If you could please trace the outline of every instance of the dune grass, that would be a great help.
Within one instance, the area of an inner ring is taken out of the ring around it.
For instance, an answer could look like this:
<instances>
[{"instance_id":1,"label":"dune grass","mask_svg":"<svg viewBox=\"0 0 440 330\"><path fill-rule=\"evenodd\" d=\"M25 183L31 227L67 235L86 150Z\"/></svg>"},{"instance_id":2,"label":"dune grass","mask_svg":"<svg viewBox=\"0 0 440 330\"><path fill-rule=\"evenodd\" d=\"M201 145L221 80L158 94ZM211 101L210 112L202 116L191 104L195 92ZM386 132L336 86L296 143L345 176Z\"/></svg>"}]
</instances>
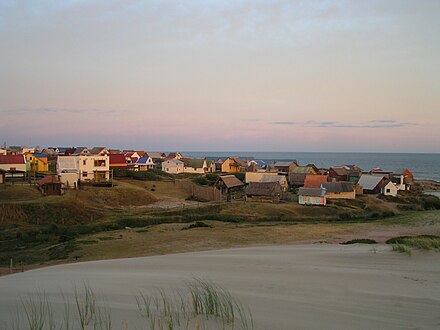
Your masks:
<instances>
[{"instance_id":1,"label":"dune grass","mask_svg":"<svg viewBox=\"0 0 440 330\"><path fill-rule=\"evenodd\" d=\"M440 236L430 235L419 235L417 236L401 236L389 239L385 242L388 244L392 244L394 249L396 246L396 250L400 252L405 249L404 247L411 249L411 248L415 249L426 250L440 250ZM407 251L402 251L405 252Z\"/></svg>"},{"instance_id":2,"label":"dune grass","mask_svg":"<svg viewBox=\"0 0 440 330\"><path fill-rule=\"evenodd\" d=\"M149 295L141 292L135 298L143 329L155 330L192 329L206 329L211 328L220 329L241 329L246 330L253 329L253 321L251 311L246 308L226 290L208 281L200 279L194 279L187 282L184 291L175 291L167 292L159 289L155 294ZM79 288L75 287L73 301L69 301L65 295L61 293L63 298L62 313L57 309L44 292L37 292L21 299L21 303L10 321L0 324L0 329L6 329L19 330L23 329L36 330L65 330L82 329L107 330L114 329L110 309L99 303L97 296L88 283ZM132 325L125 322L125 328Z\"/></svg>"}]
</instances>

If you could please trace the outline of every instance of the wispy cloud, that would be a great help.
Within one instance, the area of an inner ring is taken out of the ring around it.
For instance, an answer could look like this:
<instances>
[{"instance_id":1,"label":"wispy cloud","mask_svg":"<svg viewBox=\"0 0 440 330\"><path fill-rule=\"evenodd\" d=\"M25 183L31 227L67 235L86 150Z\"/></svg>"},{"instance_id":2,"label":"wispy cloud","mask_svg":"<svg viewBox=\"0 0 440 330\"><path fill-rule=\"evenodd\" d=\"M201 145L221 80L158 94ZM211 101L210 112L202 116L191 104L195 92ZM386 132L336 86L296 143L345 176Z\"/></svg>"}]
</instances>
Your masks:
<instances>
[{"instance_id":1,"label":"wispy cloud","mask_svg":"<svg viewBox=\"0 0 440 330\"><path fill-rule=\"evenodd\" d=\"M375 120L364 122L352 123L348 122L330 121L320 121L311 120L307 121L300 122L288 121L283 121L273 122L270 124L277 125L292 125L306 127L312 127L335 128L396 128L412 126L417 126L417 123L405 122L401 122L393 120Z\"/></svg>"},{"instance_id":2,"label":"wispy cloud","mask_svg":"<svg viewBox=\"0 0 440 330\"><path fill-rule=\"evenodd\" d=\"M70 113L75 114L86 113L107 114L122 113L127 111L123 110L112 109L108 110L102 109L84 109L62 108L19 108L15 109L0 110L3 114L18 114L22 113L29 114L33 113L34 114L47 114Z\"/></svg>"}]
</instances>

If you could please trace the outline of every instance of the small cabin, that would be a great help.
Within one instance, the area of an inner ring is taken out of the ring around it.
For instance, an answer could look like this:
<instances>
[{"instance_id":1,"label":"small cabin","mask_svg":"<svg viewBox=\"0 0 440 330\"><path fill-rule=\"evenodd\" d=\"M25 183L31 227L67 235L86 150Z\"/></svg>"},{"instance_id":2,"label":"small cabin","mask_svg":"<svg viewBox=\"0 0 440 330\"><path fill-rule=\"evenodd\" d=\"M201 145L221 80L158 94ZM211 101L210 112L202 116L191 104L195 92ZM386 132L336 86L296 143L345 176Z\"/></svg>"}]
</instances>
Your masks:
<instances>
[{"instance_id":1,"label":"small cabin","mask_svg":"<svg viewBox=\"0 0 440 330\"><path fill-rule=\"evenodd\" d=\"M298 191L298 203L301 205L322 205L322 206L326 205L326 190L323 188L307 188L301 187Z\"/></svg>"}]
</instances>

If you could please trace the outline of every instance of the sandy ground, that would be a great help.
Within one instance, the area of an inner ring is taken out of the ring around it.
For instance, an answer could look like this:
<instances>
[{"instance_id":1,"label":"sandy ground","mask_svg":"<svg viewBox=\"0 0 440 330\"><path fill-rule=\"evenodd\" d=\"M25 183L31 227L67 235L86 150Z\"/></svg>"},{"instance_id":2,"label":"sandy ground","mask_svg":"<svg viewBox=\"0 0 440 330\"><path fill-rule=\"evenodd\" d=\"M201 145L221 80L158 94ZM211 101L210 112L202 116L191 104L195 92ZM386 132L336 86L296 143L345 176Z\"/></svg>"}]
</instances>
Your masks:
<instances>
[{"instance_id":1,"label":"sandy ground","mask_svg":"<svg viewBox=\"0 0 440 330\"><path fill-rule=\"evenodd\" d=\"M62 304L60 289L70 298L75 286L87 282L102 296L112 311L114 329L122 329L127 323L130 330L137 321L135 296L139 291L154 292L159 288L182 288L184 282L194 277L209 279L227 289L252 310L256 329L440 329L440 254L435 252L414 252L410 255L391 252L389 246L310 244L298 245L243 248L126 259L87 262L49 267L11 275L0 278L0 321L11 319L11 312L22 297L36 291L44 292L51 301Z\"/></svg>"}]
</instances>

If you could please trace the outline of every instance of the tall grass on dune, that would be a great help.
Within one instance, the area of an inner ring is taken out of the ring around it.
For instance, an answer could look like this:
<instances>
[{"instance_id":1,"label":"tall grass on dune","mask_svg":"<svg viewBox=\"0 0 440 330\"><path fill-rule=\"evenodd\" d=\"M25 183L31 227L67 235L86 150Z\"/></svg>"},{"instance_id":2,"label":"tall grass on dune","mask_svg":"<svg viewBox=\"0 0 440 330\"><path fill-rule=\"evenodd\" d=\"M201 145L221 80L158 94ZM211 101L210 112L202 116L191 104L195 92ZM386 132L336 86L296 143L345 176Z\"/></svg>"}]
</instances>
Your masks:
<instances>
[{"instance_id":1,"label":"tall grass on dune","mask_svg":"<svg viewBox=\"0 0 440 330\"><path fill-rule=\"evenodd\" d=\"M149 295L141 292L135 298L142 324L142 329L156 330L193 329L197 330L206 329L237 329L248 330L253 329L252 313L227 291L211 282L200 279L194 279L186 283L185 290L168 292L161 290ZM97 303L97 296L87 283L79 288L75 287L73 298L69 300L65 294L61 293L63 303L61 309L56 309L44 292L38 292L21 299L21 303L17 307L16 313L10 322L0 323L0 329L17 330L92 330L102 330L121 329L113 326L110 309ZM129 322L121 328L125 329L130 326Z\"/></svg>"}]
</instances>

